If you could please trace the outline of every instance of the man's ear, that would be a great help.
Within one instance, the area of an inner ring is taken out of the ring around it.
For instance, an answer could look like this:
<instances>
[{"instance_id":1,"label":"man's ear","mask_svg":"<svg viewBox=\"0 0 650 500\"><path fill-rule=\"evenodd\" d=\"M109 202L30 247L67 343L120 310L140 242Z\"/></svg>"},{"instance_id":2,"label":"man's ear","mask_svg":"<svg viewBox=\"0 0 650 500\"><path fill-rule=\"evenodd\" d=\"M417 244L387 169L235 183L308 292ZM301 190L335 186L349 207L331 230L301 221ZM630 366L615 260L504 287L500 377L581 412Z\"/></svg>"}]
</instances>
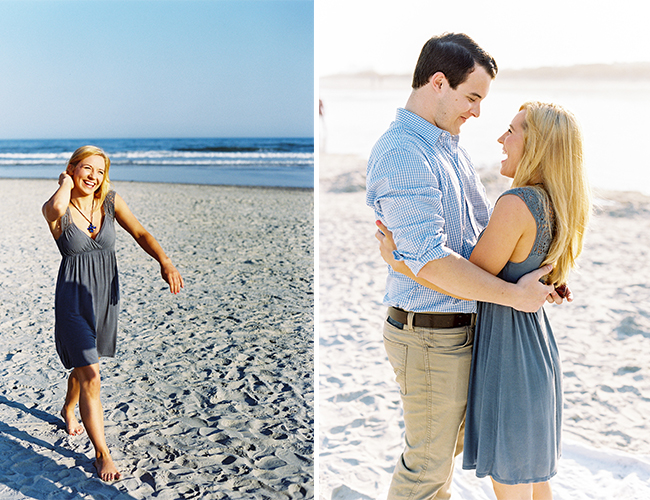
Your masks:
<instances>
[{"instance_id":1,"label":"man's ear","mask_svg":"<svg viewBox=\"0 0 650 500\"><path fill-rule=\"evenodd\" d=\"M446 76L441 72L437 72L430 77L429 83L432 87L435 92L441 92L445 85L449 86Z\"/></svg>"}]
</instances>

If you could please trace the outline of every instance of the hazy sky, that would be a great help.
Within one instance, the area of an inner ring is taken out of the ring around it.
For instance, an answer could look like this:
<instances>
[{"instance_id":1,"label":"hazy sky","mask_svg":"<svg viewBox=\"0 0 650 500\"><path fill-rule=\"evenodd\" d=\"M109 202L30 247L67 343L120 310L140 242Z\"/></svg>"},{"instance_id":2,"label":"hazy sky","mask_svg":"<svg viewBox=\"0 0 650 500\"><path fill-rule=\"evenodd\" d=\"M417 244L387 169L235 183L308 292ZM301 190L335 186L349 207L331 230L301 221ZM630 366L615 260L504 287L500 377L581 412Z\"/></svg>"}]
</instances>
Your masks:
<instances>
[{"instance_id":1,"label":"hazy sky","mask_svg":"<svg viewBox=\"0 0 650 500\"><path fill-rule=\"evenodd\" d=\"M313 0L173 0L96 0L70 1L0 0L0 139L17 138L225 137L244 137L313 136L314 61Z\"/></svg>"},{"instance_id":2,"label":"hazy sky","mask_svg":"<svg viewBox=\"0 0 650 500\"><path fill-rule=\"evenodd\" d=\"M650 61L650 31L647 26L647 3L642 0L551 0L537 1L515 0L316 0L317 68L322 75L370 70L382 73L411 73L423 44L431 36L447 31L466 32L495 57L500 68L516 68L595 63Z\"/></svg>"}]
</instances>

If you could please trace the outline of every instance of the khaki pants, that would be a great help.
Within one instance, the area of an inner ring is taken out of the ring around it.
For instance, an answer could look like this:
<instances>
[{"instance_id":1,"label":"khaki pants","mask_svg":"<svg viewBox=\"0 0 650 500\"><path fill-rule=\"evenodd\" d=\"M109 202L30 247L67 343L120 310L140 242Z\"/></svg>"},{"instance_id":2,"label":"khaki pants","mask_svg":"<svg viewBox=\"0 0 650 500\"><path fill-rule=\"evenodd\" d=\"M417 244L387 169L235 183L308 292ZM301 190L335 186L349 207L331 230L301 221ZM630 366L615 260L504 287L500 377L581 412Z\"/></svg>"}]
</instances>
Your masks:
<instances>
[{"instance_id":1,"label":"khaki pants","mask_svg":"<svg viewBox=\"0 0 650 500\"><path fill-rule=\"evenodd\" d=\"M405 448L395 468L387 500L440 500L450 498L450 489L455 456L461 453L463 448L464 424L474 330L474 326L440 329L412 327L412 312L409 316L409 324L400 329L387 320L384 324L384 343L390 362L394 369L400 388L405 424Z\"/></svg>"}]
</instances>

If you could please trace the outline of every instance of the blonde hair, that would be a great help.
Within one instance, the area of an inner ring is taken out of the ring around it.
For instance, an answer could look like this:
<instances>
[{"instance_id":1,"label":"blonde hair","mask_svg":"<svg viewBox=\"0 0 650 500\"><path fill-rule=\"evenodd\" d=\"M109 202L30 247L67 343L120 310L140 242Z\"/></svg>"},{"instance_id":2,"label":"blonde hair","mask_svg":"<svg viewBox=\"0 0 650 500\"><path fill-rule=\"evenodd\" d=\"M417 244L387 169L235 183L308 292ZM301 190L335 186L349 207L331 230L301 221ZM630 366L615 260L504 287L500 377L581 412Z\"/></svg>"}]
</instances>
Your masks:
<instances>
[{"instance_id":1,"label":"blonde hair","mask_svg":"<svg viewBox=\"0 0 650 500\"><path fill-rule=\"evenodd\" d=\"M554 263L554 269L548 276L547 282L558 285L566 283L570 271L576 264L576 260L583 248L583 240L591 211L591 193L583 160L583 145L581 128L576 118L572 113L558 105L531 101L522 105L519 111L526 110L524 122L524 152L513 180L513 187L532 186L540 184L550 200L554 215L553 236L550 248L543 264Z\"/></svg>"},{"instance_id":2,"label":"blonde hair","mask_svg":"<svg viewBox=\"0 0 650 500\"><path fill-rule=\"evenodd\" d=\"M110 160L106 153L101 148L90 145L79 147L72 155L67 166L66 170L71 176L79 162L93 155L101 156L104 160L105 166L104 175L102 183L95 191L94 196L97 201L98 199L98 205L101 207L110 189L109 171L110 165Z\"/></svg>"}]
</instances>

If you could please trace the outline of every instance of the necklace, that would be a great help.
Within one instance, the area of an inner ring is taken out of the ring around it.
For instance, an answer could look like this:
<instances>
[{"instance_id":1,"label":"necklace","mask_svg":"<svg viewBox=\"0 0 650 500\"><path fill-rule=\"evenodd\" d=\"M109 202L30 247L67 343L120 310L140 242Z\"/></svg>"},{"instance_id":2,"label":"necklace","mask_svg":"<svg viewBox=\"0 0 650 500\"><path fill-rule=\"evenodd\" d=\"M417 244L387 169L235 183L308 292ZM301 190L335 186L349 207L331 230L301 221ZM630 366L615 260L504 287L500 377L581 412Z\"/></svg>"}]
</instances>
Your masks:
<instances>
[{"instance_id":1,"label":"necklace","mask_svg":"<svg viewBox=\"0 0 650 500\"><path fill-rule=\"evenodd\" d=\"M96 226L93 225L92 221L94 209L94 197L92 201L90 219L82 212L80 208L76 206L76 204L71 201L70 202L85 219L89 222L89 227L88 225L87 229L90 233L94 233L95 229L96 231Z\"/></svg>"}]
</instances>

